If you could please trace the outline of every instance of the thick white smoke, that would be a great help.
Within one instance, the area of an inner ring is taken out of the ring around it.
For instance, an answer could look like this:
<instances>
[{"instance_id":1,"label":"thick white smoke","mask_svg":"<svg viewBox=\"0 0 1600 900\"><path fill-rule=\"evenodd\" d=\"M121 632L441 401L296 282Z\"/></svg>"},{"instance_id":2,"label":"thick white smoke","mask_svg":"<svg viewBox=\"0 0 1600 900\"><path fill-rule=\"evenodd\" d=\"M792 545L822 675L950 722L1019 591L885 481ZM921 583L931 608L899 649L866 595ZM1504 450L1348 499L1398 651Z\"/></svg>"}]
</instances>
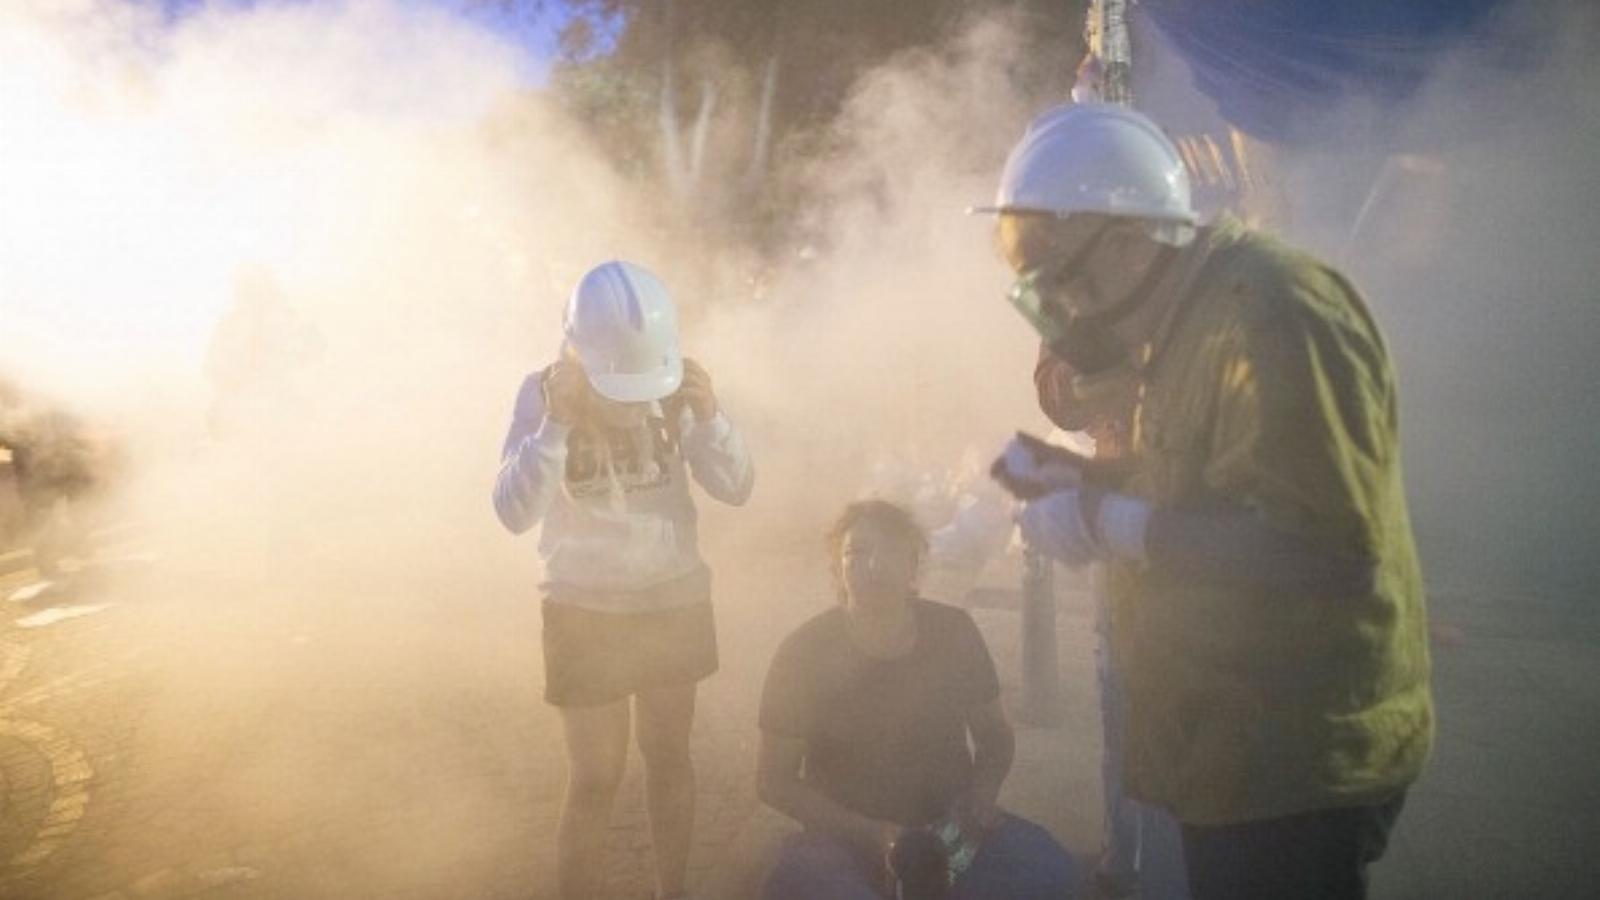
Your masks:
<instances>
[{"instance_id":1,"label":"thick white smoke","mask_svg":"<svg viewBox=\"0 0 1600 900\"><path fill-rule=\"evenodd\" d=\"M1401 382L1408 482L1429 578L1438 590L1489 589L1513 595L1577 596L1600 576L1591 544L1600 524L1600 484L1590 462L1600 450L1600 399L1586 387L1600 377L1592 343L1600 331L1600 264L1589 246L1600 225L1600 182L1585 175L1600 154L1600 18L1588 4L1564 2L1507 3L1482 34L1442 60L1403 118L1395 143L1405 152L1383 158L1370 146L1334 143L1291 154L1285 161L1301 204L1293 230L1339 261L1365 287L1387 331Z\"/></svg>"},{"instance_id":2,"label":"thick white smoke","mask_svg":"<svg viewBox=\"0 0 1600 900\"><path fill-rule=\"evenodd\" d=\"M162 648L170 670L140 738L150 759L193 759L221 777L193 814L248 834L280 834L304 819L392 815L378 831L328 826L317 840L342 855L308 891L332 897L398 881L429 896L428 886L539 883L540 872L497 873L482 857L531 832L548 853L549 823L527 823L528 802L496 795L469 775L420 780L411 773L461 749L460 735L538 773L559 773L559 737L531 689L538 662L533 538L504 535L488 502L501 441L520 378L554 356L565 292L590 264L629 257L664 272L720 271L729 248L683 248L645 223L665 200L614 174L547 98L520 77L527 64L501 37L428 6L385 0L207 9L172 23L113 0L29 0L0 9L0 361L18 382L68 399L128 451L127 506L137 539L160 553L159 599L140 612L145 646ZM747 431L760 475L752 505L733 511L702 503L709 556L721 583L744 586L719 598L730 623L777 622L827 597L819 533L847 497L888 485L873 467L939 472L963 462L974 472L1016 423L1036 421L1029 382L1034 340L1001 300L1007 277L990 251L989 224L962 211L991 194L1000 158L1040 99L1019 95L1006 74L1016 44L1008 27L987 24L944 51L901 58L860 83L837 130L836 154L806 178L822 212L805 225L816 240L765 276L766 298L683 295L686 352L707 362L728 411ZM751 679L780 633L728 631L727 664ZM293 697L292 712L272 715L270 741L230 751L231 730ZM235 368L261 377L230 391ZM800 585L772 573L807 571Z\"/></svg>"},{"instance_id":3,"label":"thick white smoke","mask_svg":"<svg viewBox=\"0 0 1600 900\"><path fill-rule=\"evenodd\" d=\"M1590 345L1600 330L1600 273L1587 244L1600 225L1600 183L1584 174L1600 156L1600 22L1590 4L1561 0L1502 3L1475 33L1433 61L1419 91L1404 104L1383 110L1368 100L1295 109L1286 130L1319 138L1293 144L1249 147L1257 186L1246 202L1275 231L1337 265L1365 292L1387 335L1400 382L1408 489L1428 577L1439 592L1467 589L1568 596L1600 576L1588 544L1600 525L1600 480L1586 473L1600 450L1600 402L1584 387L1600 375ZM1224 146L1224 126L1179 55L1153 27L1138 31L1136 99L1180 134L1206 123ZM1206 173L1195 182L1213 190L1217 180Z\"/></svg>"},{"instance_id":4,"label":"thick white smoke","mask_svg":"<svg viewBox=\"0 0 1600 900\"><path fill-rule=\"evenodd\" d=\"M240 477L186 492L224 506L231 492L247 488L274 495L273 507L300 522L331 514L372 521L379 543L433 541L470 497L480 512L500 427L518 376L553 350L566 281L591 260L629 251L616 181L540 97L519 81L520 47L426 5L361 2L209 10L167 25L119 2L42 3L1 12L5 100L1 105L0 354L20 380L50 387L126 430L123 439L154 468L189 486L213 473L179 448L202 440L220 387L202 374L217 325L254 279L315 349L277 373L280 403L261 406L205 460ZM167 519L176 498L165 494L147 511ZM489 535L490 518L478 515L474 542Z\"/></svg>"}]
</instances>

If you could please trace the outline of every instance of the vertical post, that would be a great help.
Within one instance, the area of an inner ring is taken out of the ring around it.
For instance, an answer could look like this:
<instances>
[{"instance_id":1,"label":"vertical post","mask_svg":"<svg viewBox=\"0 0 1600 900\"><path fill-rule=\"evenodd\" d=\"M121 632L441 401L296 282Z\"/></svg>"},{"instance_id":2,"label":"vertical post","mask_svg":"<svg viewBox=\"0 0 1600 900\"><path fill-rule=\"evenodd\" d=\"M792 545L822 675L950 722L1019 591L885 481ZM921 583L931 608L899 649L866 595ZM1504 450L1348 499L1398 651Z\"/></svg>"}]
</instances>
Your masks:
<instances>
[{"instance_id":1,"label":"vertical post","mask_svg":"<svg viewBox=\"0 0 1600 900\"><path fill-rule=\"evenodd\" d=\"M1097 0L1095 6L1098 12L1100 46L1097 53L1102 63L1101 97L1105 102L1132 106L1131 75L1132 50L1127 21L1127 0Z\"/></svg>"},{"instance_id":2,"label":"vertical post","mask_svg":"<svg viewBox=\"0 0 1600 900\"><path fill-rule=\"evenodd\" d=\"M1056 726L1061 720L1054 570L1052 562L1037 550L1026 548L1023 557L1021 629L1023 697L1021 717L1026 724L1043 727Z\"/></svg>"}]
</instances>

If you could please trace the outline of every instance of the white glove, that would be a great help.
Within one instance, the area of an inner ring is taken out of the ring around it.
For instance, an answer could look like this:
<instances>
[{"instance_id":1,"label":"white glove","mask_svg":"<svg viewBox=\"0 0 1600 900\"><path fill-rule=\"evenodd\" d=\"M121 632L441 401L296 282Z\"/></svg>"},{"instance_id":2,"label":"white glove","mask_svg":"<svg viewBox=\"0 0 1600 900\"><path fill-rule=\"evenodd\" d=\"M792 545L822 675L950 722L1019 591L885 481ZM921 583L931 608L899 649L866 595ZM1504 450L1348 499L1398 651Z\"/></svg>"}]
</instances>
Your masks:
<instances>
[{"instance_id":1,"label":"white glove","mask_svg":"<svg viewBox=\"0 0 1600 900\"><path fill-rule=\"evenodd\" d=\"M1050 444L1023 432L1018 432L991 466L990 476L1019 500L1030 501L1060 490L1079 487L1083 481L1083 470L1091 461L1066 448Z\"/></svg>"},{"instance_id":2,"label":"white glove","mask_svg":"<svg viewBox=\"0 0 1600 900\"><path fill-rule=\"evenodd\" d=\"M1145 538L1151 511L1149 504L1141 500L1114 493L1107 493L1098 498L1083 498L1081 488L1069 488L1023 503L1018 514L1018 522L1023 537L1029 546L1066 565L1076 568L1097 560L1115 558L1142 562L1146 557ZM1085 517L1087 506L1095 520L1092 528Z\"/></svg>"}]
</instances>

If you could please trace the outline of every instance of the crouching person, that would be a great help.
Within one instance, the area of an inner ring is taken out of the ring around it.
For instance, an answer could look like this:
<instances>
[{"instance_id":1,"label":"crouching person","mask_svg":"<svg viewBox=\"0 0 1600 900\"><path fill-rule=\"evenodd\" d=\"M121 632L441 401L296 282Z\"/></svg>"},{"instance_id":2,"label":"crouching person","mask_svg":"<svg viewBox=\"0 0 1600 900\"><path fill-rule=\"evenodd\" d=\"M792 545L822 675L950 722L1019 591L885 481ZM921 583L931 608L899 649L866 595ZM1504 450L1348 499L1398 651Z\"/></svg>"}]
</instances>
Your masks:
<instances>
[{"instance_id":1,"label":"crouching person","mask_svg":"<svg viewBox=\"0 0 1600 900\"><path fill-rule=\"evenodd\" d=\"M494 491L496 513L510 530L520 533L543 521L539 551L545 565L543 636L547 699L561 714L570 766L557 837L557 875L561 900L599 896L604 836L633 730L645 767L646 798L655 857L659 899L682 896L694 816L694 774L688 750L698 682L719 667L708 571L698 550L695 508L687 482L691 476L712 498L741 505L752 491L753 469L744 443L718 407L706 371L680 355L675 308L665 288L651 273L628 262L608 262L589 272L575 289L564 316L565 345L559 360L524 380Z\"/></svg>"},{"instance_id":2,"label":"crouching person","mask_svg":"<svg viewBox=\"0 0 1600 900\"><path fill-rule=\"evenodd\" d=\"M927 539L905 509L873 499L849 505L828 536L841 604L810 619L784 640L768 672L760 710L759 792L763 800L805 827L785 845L764 889L766 900L849 900L899 896L945 896L959 900L1072 897L1076 882L1071 857L1042 827L999 810L995 801L1013 760L1014 734L1002 710L994 665L977 627L966 611L918 598L914 590ZM937 874L930 879L913 872L918 854L934 857Z\"/></svg>"}]
</instances>

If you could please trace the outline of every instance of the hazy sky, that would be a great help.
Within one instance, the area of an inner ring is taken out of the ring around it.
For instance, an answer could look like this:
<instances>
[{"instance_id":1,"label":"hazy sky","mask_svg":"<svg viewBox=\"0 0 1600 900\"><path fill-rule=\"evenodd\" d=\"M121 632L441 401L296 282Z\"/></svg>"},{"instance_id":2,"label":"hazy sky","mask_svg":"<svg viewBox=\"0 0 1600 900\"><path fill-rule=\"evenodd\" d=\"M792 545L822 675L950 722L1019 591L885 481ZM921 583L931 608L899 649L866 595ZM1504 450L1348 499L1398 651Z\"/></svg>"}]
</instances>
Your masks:
<instances>
[{"instance_id":1,"label":"hazy sky","mask_svg":"<svg viewBox=\"0 0 1600 900\"><path fill-rule=\"evenodd\" d=\"M398 0L398 5L431 7L459 13L466 18L510 37L527 51L525 77L534 82L542 82L548 70L548 62L555 55L557 36L563 20L563 3L522 4L529 7L540 6L545 7L534 12L518 11L517 4L498 0ZM160 6L169 20L176 21L207 8L246 8L295 5L332 7L344 4L330 0L131 0L136 3L153 3Z\"/></svg>"}]
</instances>

